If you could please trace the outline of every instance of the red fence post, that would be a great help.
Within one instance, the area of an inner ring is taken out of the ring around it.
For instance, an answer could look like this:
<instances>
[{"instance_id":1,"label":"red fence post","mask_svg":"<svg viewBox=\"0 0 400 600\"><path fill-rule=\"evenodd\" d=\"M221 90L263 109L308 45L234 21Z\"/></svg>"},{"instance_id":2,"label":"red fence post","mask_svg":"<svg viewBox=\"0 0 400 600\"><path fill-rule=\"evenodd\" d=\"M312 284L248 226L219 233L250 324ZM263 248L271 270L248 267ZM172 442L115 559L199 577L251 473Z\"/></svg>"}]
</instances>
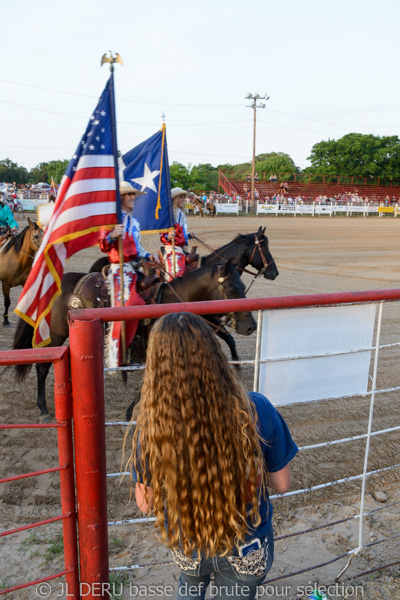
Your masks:
<instances>
[{"instance_id":1,"label":"red fence post","mask_svg":"<svg viewBox=\"0 0 400 600\"><path fill-rule=\"evenodd\" d=\"M82 594L88 600L106 597L100 585L109 581L108 533L107 524L107 495L106 472L105 434L104 379L104 369L103 356L104 352L103 327L99 320L85 322L79 321L70 324L71 375L72 379L75 444L75 454L80 561L81 573L80 577Z\"/></svg>"},{"instance_id":2,"label":"red fence post","mask_svg":"<svg viewBox=\"0 0 400 600\"><path fill-rule=\"evenodd\" d=\"M68 427L61 427L57 429L58 441L59 465L67 465L67 469L60 471L61 506L63 514L70 513L69 517L63 520L64 558L66 569L74 569L71 573L66 574L66 580L68 596L76 600L80 599L77 541L74 472L72 431L72 400L69 363L69 353L68 348L61 359L54 362L55 376L54 394L55 402L55 414L58 423L66 423Z\"/></svg>"}]
</instances>

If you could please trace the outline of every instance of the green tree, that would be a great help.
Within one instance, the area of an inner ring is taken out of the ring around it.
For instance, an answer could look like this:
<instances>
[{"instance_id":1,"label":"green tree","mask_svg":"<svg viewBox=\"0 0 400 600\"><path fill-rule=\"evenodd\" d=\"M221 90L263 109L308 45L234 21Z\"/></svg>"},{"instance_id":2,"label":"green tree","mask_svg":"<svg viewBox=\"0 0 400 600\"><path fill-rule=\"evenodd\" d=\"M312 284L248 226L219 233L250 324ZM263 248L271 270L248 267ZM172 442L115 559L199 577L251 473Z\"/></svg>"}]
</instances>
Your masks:
<instances>
[{"instance_id":1,"label":"green tree","mask_svg":"<svg viewBox=\"0 0 400 600\"><path fill-rule=\"evenodd\" d=\"M52 176L55 183L58 184L60 183L69 163L67 159L64 160L50 161L47 166L48 180L46 180L49 184L51 181Z\"/></svg>"},{"instance_id":2,"label":"green tree","mask_svg":"<svg viewBox=\"0 0 400 600\"><path fill-rule=\"evenodd\" d=\"M292 174L301 172L292 159L288 154L281 152L262 153L255 157L255 170L261 178L263 173L264 173L268 176L272 174ZM252 168L252 162L246 162L235 165L228 164L220 165L218 168L225 174L229 176L230 175L232 179L243 180L247 174L251 174Z\"/></svg>"},{"instance_id":3,"label":"green tree","mask_svg":"<svg viewBox=\"0 0 400 600\"><path fill-rule=\"evenodd\" d=\"M356 176L369 178L378 177L385 179L392 179L400 176L400 141L398 136L376 136L369 134L350 133L337 140L322 141L314 145L308 158L312 164L304 171L315 174Z\"/></svg>"},{"instance_id":4,"label":"green tree","mask_svg":"<svg viewBox=\"0 0 400 600\"><path fill-rule=\"evenodd\" d=\"M50 163L45 162L41 162L35 167L30 170L29 175L29 184L35 184L41 182L48 182L48 164Z\"/></svg>"},{"instance_id":5,"label":"green tree","mask_svg":"<svg viewBox=\"0 0 400 600\"><path fill-rule=\"evenodd\" d=\"M264 173L267 175L283 173L288 174L300 173L300 169L295 164L291 157L287 154L282 152L270 152L272 153L261 154L255 157L255 171L259 173L259 174Z\"/></svg>"},{"instance_id":6,"label":"green tree","mask_svg":"<svg viewBox=\"0 0 400 600\"><path fill-rule=\"evenodd\" d=\"M182 189L187 189L191 186L191 182L189 169L182 164L176 161L174 161L170 166L170 170L171 188L178 187L178 186L184 188Z\"/></svg>"},{"instance_id":7,"label":"green tree","mask_svg":"<svg viewBox=\"0 0 400 600\"><path fill-rule=\"evenodd\" d=\"M5 182L9 183L16 182L18 185L26 183L28 180L28 172L26 168L21 166L7 158L0 161L0 182Z\"/></svg>"},{"instance_id":8,"label":"green tree","mask_svg":"<svg viewBox=\"0 0 400 600\"><path fill-rule=\"evenodd\" d=\"M210 163L206 164L201 164L192 167L190 172L191 188L200 191L216 191L218 188L218 178L219 180L218 168L214 167Z\"/></svg>"}]
</instances>

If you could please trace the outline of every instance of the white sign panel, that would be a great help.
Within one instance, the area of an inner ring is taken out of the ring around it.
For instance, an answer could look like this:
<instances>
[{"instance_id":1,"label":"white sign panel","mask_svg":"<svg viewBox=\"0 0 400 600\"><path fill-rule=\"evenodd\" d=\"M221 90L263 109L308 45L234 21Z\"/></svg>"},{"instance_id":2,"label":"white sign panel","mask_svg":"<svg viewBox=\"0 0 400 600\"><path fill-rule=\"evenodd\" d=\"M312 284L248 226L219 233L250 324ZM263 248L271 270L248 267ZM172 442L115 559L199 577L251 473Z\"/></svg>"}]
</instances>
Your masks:
<instances>
[{"instance_id":1,"label":"white sign panel","mask_svg":"<svg viewBox=\"0 0 400 600\"><path fill-rule=\"evenodd\" d=\"M238 214L239 210L239 206L238 203L231 203L233 204L225 203L217 203L216 205L216 209L217 213L231 213Z\"/></svg>"},{"instance_id":2,"label":"white sign panel","mask_svg":"<svg viewBox=\"0 0 400 600\"><path fill-rule=\"evenodd\" d=\"M368 379L371 354L371 350L347 353L352 351L371 347L372 343L376 309L375 304L271 311L264 312L263 319L260 360L274 359L274 362L260 363L259 391L268 397L275 406L367 393ZM318 356L314 358L300 358L331 353L337 353L332 356ZM296 360L283 360L291 357L301 357Z\"/></svg>"},{"instance_id":3,"label":"white sign panel","mask_svg":"<svg viewBox=\"0 0 400 600\"><path fill-rule=\"evenodd\" d=\"M44 198L40 199L36 199L22 198L21 203L24 209L24 210L31 211L36 210L38 206L43 205L45 201L45 199Z\"/></svg>"},{"instance_id":4,"label":"white sign panel","mask_svg":"<svg viewBox=\"0 0 400 600\"><path fill-rule=\"evenodd\" d=\"M316 214L330 214L333 212L334 208L332 205L317 205L315 210Z\"/></svg>"},{"instance_id":5,"label":"white sign panel","mask_svg":"<svg viewBox=\"0 0 400 600\"><path fill-rule=\"evenodd\" d=\"M312 205L297 205L296 210L297 213L302 214L313 214L314 212L314 208L316 208Z\"/></svg>"},{"instance_id":6,"label":"white sign panel","mask_svg":"<svg viewBox=\"0 0 400 600\"><path fill-rule=\"evenodd\" d=\"M277 211L277 207L275 203L274 205L268 204L258 204L257 207L257 213L260 214L267 214L276 213Z\"/></svg>"}]
</instances>

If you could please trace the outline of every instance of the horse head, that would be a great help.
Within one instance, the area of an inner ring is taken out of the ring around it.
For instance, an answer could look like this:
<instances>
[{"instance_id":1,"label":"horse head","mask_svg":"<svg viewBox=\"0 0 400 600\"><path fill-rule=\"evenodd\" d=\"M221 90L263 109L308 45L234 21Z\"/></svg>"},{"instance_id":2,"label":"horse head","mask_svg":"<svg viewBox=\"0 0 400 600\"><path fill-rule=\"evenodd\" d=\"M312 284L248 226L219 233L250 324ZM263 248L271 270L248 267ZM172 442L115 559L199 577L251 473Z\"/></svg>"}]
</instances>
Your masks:
<instances>
[{"instance_id":1,"label":"horse head","mask_svg":"<svg viewBox=\"0 0 400 600\"><path fill-rule=\"evenodd\" d=\"M32 221L28 216L29 232L29 244L30 248L34 253L38 250L41 244L43 237L43 230L38 226L36 222Z\"/></svg>"},{"instance_id":2,"label":"horse head","mask_svg":"<svg viewBox=\"0 0 400 600\"><path fill-rule=\"evenodd\" d=\"M212 299L234 299L245 298L245 287L236 268L231 263L230 258L225 264L214 267L213 272L218 284L216 288L216 296ZM235 328L238 334L245 335L251 335L257 328L256 323L250 311L241 311L234 313Z\"/></svg>"},{"instance_id":3,"label":"horse head","mask_svg":"<svg viewBox=\"0 0 400 600\"><path fill-rule=\"evenodd\" d=\"M249 263L261 274L267 279L274 280L279 274L276 264L269 250L269 244L268 237L264 235L266 228L260 226L258 230L254 235L254 249L253 247Z\"/></svg>"}]
</instances>

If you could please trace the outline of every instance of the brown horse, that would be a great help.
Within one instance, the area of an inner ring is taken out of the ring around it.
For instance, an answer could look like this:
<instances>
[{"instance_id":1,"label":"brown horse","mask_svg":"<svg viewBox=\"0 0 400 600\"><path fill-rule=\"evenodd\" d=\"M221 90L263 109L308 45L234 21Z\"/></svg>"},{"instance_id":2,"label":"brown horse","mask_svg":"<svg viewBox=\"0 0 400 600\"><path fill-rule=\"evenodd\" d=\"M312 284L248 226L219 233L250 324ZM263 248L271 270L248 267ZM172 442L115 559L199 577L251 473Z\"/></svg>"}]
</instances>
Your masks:
<instances>
[{"instance_id":1,"label":"brown horse","mask_svg":"<svg viewBox=\"0 0 400 600\"><path fill-rule=\"evenodd\" d=\"M21 232L5 241L0 250L0 280L2 284L5 311L3 317L3 327L7 327L11 326L8 319L8 312L10 304L10 289L19 285L23 286L25 283L31 270L36 251L40 246L43 236L43 232L39 226L28 217L28 224Z\"/></svg>"},{"instance_id":2,"label":"brown horse","mask_svg":"<svg viewBox=\"0 0 400 600\"><path fill-rule=\"evenodd\" d=\"M195 205L198 209L199 213L201 217L204 217L204 204L199 198L195 197L194 196L194 200L193 200Z\"/></svg>"},{"instance_id":3,"label":"brown horse","mask_svg":"<svg viewBox=\"0 0 400 600\"><path fill-rule=\"evenodd\" d=\"M207 210L210 216L215 217L216 213L216 206L214 202L210 201L208 201L206 206L206 210Z\"/></svg>"}]
</instances>

